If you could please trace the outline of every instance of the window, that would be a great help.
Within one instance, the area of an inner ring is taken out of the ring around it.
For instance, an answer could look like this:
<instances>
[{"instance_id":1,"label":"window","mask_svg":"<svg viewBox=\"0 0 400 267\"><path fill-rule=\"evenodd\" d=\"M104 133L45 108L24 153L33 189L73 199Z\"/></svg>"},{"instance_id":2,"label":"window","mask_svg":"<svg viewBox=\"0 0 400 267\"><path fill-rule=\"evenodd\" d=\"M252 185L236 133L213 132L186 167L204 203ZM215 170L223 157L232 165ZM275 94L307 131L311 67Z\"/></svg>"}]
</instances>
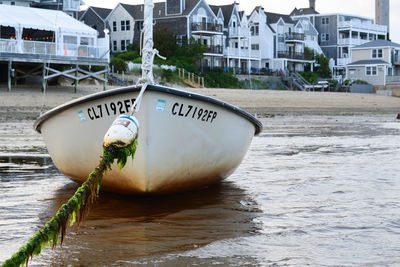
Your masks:
<instances>
[{"instance_id":1,"label":"window","mask_svg":"<svg viewBox=\"0 0 400 267\"><path fill-rule=\"evenodd\" d=\"M233 28L236 28L236 22L234 20L233 24Z\"/></svg>"},{"instance_id":2,"label":"window","mask_svg":"<svg viewBox=\"0 0 400 267\"><path fill-rule=\"evenodd\" d=\"M203 45L207 45L207 39L203 39Z\"/></svg>"},{"instance_id":3,"label":"window","mask_svg":"<svg viewBox=\"0 0 400 267\"><path fill-rule=\"evenodd\" d=\"M143 23L145 22L141 21L138 21L136 25L137 25L137 30L140 31L143 29Z\"/></svg>"},{"instance_id":4,"label":"window","mask_svg":"<svg viewBox=\"0 0 400 267\"><path fill-rule=\"evenodd\" d=\"M125 40L126 49L128 49L128 47L130 44L130 40Z\"/></svg>"},{"instance_id":5,"label":"window","mask_svg":"<svg viewBox=\"0 0 400 267\"><path fill-rule=\"evenodd\" d=\"M125 21L121 21L121 31L125 31Z\"/></svg>"},{"instance_id":6,"label":"window","mask_svg":"<svg viewBox=\"0 0 400 267\"><path fill-rule=\"evenodd\" d=\"M116 21L113 21L113 32L116 32L117 30L117 25Z\"/></svg>"},{"instance_id":7,"label":"window","mask_svg":"<svg viewBox=\"0 0 400 267\"><path fill-rule=\"evenodd\" d=\"M259 44L252 44L251 47L252 50L259 50Z\"/></svg>"},{"instance_id":8,"label":"window","mask_svg":"<svg viewBox=\"0 0 400 267\"><path fill-rule=\"evenodd\" d=\"M121 40L121 51L125 51L126 49L125 40Z\"/></svg>"},{"instance_id":9,"label":"window","mask_svg":"<svg viewBox=\"0 0 400 267\"><path fill-rule=\"evenodd\" d=\"M235 42L234 44L235 48L238 48L238 42Z\"/></svg>"},{"instance_id":10,"label":"window","mask_svg":"<svg viewBox=\"0 0 400 267\"><path fill-rule=\"evenodd\" d=\"M251 35L254 36L258 36L259 34L259 25L253 25L255 26L251 26L250 31L251 31Z\"/></svg>"},{"instance_id":11,"label":"window","mask_svg":"<svg viewBox=\"0 0 400 267\"><path fill-rule=\"evenodd\" d=\"M376 76L377 74L377 67L366 67L366 76Z\"/></svg>"},{"instance_id":12,"label":"window","mask_svg":"<svg viewBox=\"0 0 400 267\"><path fill-rule=\"evenodd\" d=\"M80 40L80 44L83 45L88 45L92 46L93 44L93 38L83 37L81 37Z\"/></svg>"},{"instance_id":13,"label":"window","mask_svg":"<svg viewBox=\"0 0 400 267\"><path fill-rule=\"evenodd\" d=\"M77 44L77 37L75 36L70 36L64 35L63 37L65 45L66 44Z\"/></svg>"},{"instance_id":14,"label":"window","mask_svg":"<svg viewBox=\"0 0 400 267\"><path fill-rule=\"evenodd\" d=\"M322 24L329 24L329 17L323 17L322 20Z\"/></svg>"},{"instance_id":15,"label":"window","mask_svg":"<svg viewBox=\"0 0 400 267\"><path fill-rule=\"evenodd\" d=\"M383 58L383 50L381 49L373 49L372 52L372 58Z\"/></svg>"},{"instance_id":16,"label":"window","mask_svg":"<svg viewBox=\"0 0 400 267\"><path fill-rule=\"evenodd\" d=\"M127 19L125 23L126 27L126 31L130 31L130 21L128 20Z\"/></svg>"},{"instance_id":17,"label":"window","mask_svg":"<svg viewBox=\"0 0 400 267\"><path fill-rule=\"evenodd\" d=\"M327 33L322 33L321 36L321 41L324 42L329 41L329 34Z\"/></svg>"},{"instance_id":18,"label":"window","mask_svg":"<svg viewBox=\"0 0 400 267\"><path fill-rule=\"evenodd\" d=\"M114 40L113 43L113 51L117 51L117 41Z\"/></svg>"}]
</instances>

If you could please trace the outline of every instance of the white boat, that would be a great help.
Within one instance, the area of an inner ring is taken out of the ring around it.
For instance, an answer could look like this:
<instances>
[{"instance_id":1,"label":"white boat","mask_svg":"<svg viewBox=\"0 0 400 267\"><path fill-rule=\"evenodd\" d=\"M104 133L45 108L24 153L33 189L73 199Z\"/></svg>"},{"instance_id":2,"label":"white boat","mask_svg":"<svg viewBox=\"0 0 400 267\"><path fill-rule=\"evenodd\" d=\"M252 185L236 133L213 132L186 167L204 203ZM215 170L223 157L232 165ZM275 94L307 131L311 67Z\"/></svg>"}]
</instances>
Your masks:
<instances>
[{"instance_id":1,"label":"white boat","mask_svg":"<svg viewBox=\"0 0 400 267\"><path fill-rule=\"evenodd\" d=\"M135 114L140 124L137 150L133 162L129 159L125 167L121 170L114 164L111 171L104 177L102 189L124 193L167 193L193 189L215 183L228 177L238 167L246 153L254 136L262 130L262 123L248 113L236 107L213 98L189 92L149 84L142 98L140 111ZM70 102L55 108L42 115L35 123L34 128L43 135L49 153L56 167L64 174L79 183L84 182L98 164L102 153L103 138L107 130L118 115L128 113L141 88L132 86L96 93Z\"/></svg>"}]
</instances>

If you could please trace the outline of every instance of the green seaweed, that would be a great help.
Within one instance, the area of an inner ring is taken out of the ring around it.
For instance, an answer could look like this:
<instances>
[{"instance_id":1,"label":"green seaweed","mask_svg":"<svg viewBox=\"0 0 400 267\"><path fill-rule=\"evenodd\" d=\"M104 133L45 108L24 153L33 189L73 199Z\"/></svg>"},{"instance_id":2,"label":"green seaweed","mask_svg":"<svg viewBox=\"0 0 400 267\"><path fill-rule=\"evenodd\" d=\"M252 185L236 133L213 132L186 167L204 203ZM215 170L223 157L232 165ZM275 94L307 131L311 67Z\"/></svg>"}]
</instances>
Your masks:
<instances>
[{"instance_id":1,"label":"green seaweed","mask_svg":"<svg viewBox=\"0 0 400 267\"><path fill-rule=\"evenodd\" d=\"M61 246L65 236L68 219L71 227L76 221L79 225L83 220L88 211L90 206L95 202L98 197L103 178L107 171L111 170L111 167L116 158L117 166L121 169L126 165L127 159L130 155L134 160L134 156L137 146L137 139L130 146L121 148L113 146L103 147L103 155L99 164L92 173L90 173L88 178L76 191L74 195L70 198L66 204L63 204L54 217L53 217L38 231L34 234L24 246L20 247L19 251L13 255L0 266L5 267L11 267L28 265L28 260L34 256L38 256L47 244L54 249L59 242Z\"/></svg>"}]
</instances>

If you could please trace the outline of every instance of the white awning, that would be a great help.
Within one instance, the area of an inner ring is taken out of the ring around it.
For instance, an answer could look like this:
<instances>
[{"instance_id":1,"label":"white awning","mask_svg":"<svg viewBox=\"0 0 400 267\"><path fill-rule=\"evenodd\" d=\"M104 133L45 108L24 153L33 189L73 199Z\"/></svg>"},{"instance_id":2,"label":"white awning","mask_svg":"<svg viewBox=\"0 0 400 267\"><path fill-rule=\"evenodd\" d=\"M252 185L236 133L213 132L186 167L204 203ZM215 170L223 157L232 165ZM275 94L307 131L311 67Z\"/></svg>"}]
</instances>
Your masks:
<instances>
[{"instance_id":1,"label":"white awning","mask_svg":"<svg viewBox=\"0 0 400 267\"><path fill-rule=\"evenodd\" d=\"M28 28L40 30L53 31L57 29L61 32L70 34L97 37L97 31L61 11L17 6L4 5L0 5L0 26L7 26L17 28Z\"/></svg>"}]
</instances>

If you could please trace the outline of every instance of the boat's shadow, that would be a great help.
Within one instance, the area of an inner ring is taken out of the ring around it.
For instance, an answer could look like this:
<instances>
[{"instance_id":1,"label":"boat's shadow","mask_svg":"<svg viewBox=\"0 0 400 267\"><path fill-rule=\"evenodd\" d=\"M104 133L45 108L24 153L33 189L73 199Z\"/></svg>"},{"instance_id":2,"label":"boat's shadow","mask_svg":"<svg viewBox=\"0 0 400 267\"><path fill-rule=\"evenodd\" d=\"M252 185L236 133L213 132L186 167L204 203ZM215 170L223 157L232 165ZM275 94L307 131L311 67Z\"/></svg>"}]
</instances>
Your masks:
<instances>
[{"instance_id":1,"label":"boat's shadow","mask_svg":"<svg viewBox=\"0 0 400 267\"><path fill-rule=\"evenodd\" d=\"M89 214L79 228L73 227L68 230L67 238L63 249L58 249L51 254L44 256L53 264L60 265L67 264L92 265L110 265L118 261L129 261L147 256L153 256L189 250L219 240L252 234L258 228L252 221L258 214L257 206L245 191L237 187L233 182L225 182L199 190L185 193L161 196L131 196L102 192L99 199L91 209ZM70 183L55 193L51 213L55 213L57 208L73 194L77 187L75 183Z\"/></svg>"}]
</instances>

